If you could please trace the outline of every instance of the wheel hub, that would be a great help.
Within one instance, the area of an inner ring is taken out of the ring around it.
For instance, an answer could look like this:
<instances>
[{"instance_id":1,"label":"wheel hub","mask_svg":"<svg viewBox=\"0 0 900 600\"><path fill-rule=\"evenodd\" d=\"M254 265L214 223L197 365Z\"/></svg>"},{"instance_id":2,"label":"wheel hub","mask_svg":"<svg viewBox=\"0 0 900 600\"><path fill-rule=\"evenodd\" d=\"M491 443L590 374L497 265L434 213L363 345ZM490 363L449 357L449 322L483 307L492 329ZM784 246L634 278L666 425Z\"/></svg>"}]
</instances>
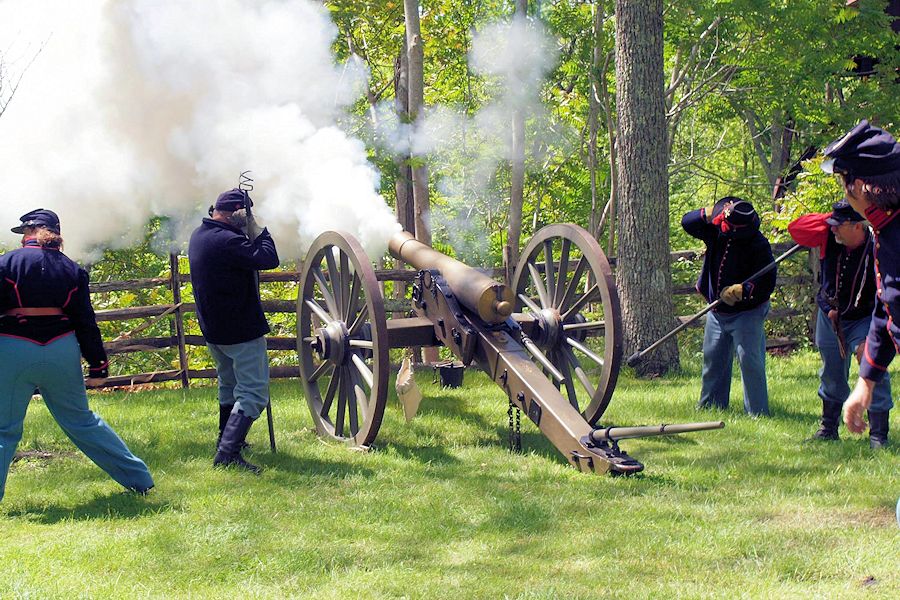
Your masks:
<instances>
[{"instance_id":1,"label":"wheel hub","mask_svg":"<svg viewBox=\"0 0 900 600\"><path fill-rule=\"evenodd\" d=\"M538 312L534 316L538 323L537 334L535 341L541 349L545 350L556 347L563 336L562 321L560 312L555 308L546 308Z\"/></svg>"},{"instance_id":2,"label":"wheel hub","mask_svg":"<svg viewBox=\"0 0 900 600\"><path fill-rule=\"evenodd\" d=\"M339 320L317 329L315 339L312 344L313 349L322 360L333 362L337 364L342 364L349 356L349 332L345 324Z\"/></svg>"}]
</instances>

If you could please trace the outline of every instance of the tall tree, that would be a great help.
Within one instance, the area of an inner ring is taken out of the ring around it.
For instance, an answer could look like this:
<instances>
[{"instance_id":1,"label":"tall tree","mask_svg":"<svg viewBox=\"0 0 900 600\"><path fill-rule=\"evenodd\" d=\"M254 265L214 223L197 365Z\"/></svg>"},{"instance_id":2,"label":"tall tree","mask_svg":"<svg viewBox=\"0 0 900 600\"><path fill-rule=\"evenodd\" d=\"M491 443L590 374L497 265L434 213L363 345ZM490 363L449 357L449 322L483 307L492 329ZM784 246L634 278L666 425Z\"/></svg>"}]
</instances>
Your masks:
<instances>
[{"instance_id":1,"label":"tall tree","mask_svg":"<svg viewBox=\"0 0 900 600\"><path fill-rule=\"evenodd\" d=\"M408 90L409 96L408 109L411 122L415 122L424 105L424 50L422 41L418 0L404 0L404 5L408 67ZM427 166L423 158L411 155L412 177L415 213L415 238L430 246L432 239L430 221L430 209Z\"/></svg>"},{"instance_id":2,"label":"tall tree","mask_svg":"<svg viewBox=\"0 0 900 600\"><path fill-rule=\"evenodd\" d=\"M511 161L508 242L509 251L508 260L509 269L514 269L519 257L524 197L525 163L525 116L520 108L513 111L511 127ZM525 23L527 12L527 0L516 0L514 19Z\"/></svg>"},{"instance_id":3,"label":"tall tree","mask_svg":"<svg viewBox=\"0 0 900 600\"><path fill-rule=\"evenodd\" d=\"M663 0L616 0L615 10L616 22L616 107L618 119L618 158L619 192L617 285L621 299L626 353L642 349L663 336L675 325L669 257L669 224L665 94L663 59ZM641 374L661 374L679 366L678 346L673 340L652 354L638 367Z\"/></svg>"},{"instance_id":4,"label":"tall tree","mask_svg":"<svg viewBox=\"0 0 900 600\"><path fill-rule=\"evenodd\" d=\"M409 155L396 157L397 176L395 180L396 210L398 221L405 231L415 232L415 213L413 183L413 176L411 166L411 159ZM409 118L409 72L408 53L405 36L401 48L395 61L394 84L395 97L394 102L394 108L401 122L407 122Z\"/></svg>"}]
</instances>

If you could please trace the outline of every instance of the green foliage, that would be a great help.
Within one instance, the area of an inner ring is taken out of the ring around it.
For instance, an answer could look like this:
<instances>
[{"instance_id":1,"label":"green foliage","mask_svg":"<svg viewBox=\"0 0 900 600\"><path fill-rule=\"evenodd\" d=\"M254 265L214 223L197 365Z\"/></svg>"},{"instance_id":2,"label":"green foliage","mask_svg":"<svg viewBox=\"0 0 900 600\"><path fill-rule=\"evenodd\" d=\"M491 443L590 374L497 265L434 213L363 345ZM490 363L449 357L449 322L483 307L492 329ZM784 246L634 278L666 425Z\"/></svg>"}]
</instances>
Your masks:
<instances>
[{"instance_id":1,"label":"green foliage","mask_svg":"<svg viewBox=\"0 0 900 600\"><path fill-rule=\"evenodd\" d=\"M364 454L318 440L296 381L275 382L272 389L278 454L269 454L262 422L250 429L250 459L266 468L261 477L211 467L217 420L214 387L154 392L92 394L92 405L149 465L157 484L147 497L128 495L73 447L40 401L31 402L19 451L49 451L50 458L30 458L14 463L0 511L2 521L0 597L9 598L466 598L782 598L890 598L900 596L900 543L894 513L898 486L896 449L871 453L864 438L842 433L841 443L803 444L817 426L817 355L807 352L767 362L774 418L752 420L741 413L737 372L730 411L708 413L693 409L699 394L699 363L683 354L686 374L648 381L622 376L605 422L624 425L723 419L725 430L622 442L625 449L647 465L644 474L627 478L592 476L572 470L526 417L522 419L524 455L506 451L507 404L503 393L483 376L468 371L464 388L443 391L433 384L430 371L416 376L425 395L418 418L406 425L393 395L375 449Z\"/></svg>"},{"instance_id":2,"label":"green foliage","mask_svg":"<svg viewBox=\"0 0 900 600\"><path fill-rule=\"evenodd\" d=\"M824 173L819 169L823 158L819 157L808 161L804 161L802 165L803 169L797 179L797 185L794 191L786 196L784 203L784 210L779 214L773 215L772 222L776 228L786 232L787 224L803 214L831 212L833 204L844 197L843 190L836 176Z\"/></svg>"}]
</instances>

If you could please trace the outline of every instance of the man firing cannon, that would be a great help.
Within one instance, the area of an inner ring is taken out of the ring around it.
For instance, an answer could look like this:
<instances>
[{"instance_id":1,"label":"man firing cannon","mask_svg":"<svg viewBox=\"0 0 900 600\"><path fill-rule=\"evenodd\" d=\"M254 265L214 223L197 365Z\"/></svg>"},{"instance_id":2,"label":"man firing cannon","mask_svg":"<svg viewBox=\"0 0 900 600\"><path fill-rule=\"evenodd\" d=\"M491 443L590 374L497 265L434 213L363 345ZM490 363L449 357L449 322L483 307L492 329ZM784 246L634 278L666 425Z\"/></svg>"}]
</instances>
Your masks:
<instances>
[{"instance_id":1,"label":"man firing cannon","mask_svg":"<svg viewBox=\"0 0 900 600\"><path fill-rule=\"evenodd\" d=\"M257 271L278 267L279 260L274 242L266 228L260 229L249 210L253 203L246 190L232 189L221 194L209 211L210 216L191 235L188 254L199 323L217 370L220 413L218 443L213 465L220 466L234 465L258 474L261 469L243 459L241 453L249 429L269 403L269 368L265 336L270 330L261 305Z\"/></svg>"}]
</instances>

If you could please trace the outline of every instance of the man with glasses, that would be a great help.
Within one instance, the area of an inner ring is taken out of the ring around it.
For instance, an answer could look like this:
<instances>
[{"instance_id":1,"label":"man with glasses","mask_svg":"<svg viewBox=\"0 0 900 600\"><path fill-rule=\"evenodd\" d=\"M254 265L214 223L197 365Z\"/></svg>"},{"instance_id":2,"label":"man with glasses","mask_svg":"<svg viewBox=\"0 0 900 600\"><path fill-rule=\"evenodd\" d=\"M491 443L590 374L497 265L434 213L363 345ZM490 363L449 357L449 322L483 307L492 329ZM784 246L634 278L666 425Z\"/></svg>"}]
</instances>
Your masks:
<instances>
[{"instance_id":1,"label":"man with glasses","mask_svg":"<svg viewBox=\"0 0 900 600\"><path fill-rule=\"evenodd\" d=\"M845 199L834 204L832 213L813 213L804 215L788 224L788 230L795 242L804 246L818 248L820 263L819 279L821 284L815 298L819 308L815 332L815 342L822 358L818 395L822 401L822 414L820 427L813 436L812 440L839 440L838 429L843 404L850 393L848 378L851 354L860 356L869 330L875 302L874 240L864 219ZM890 379L886 374L874 388L872 411L887 412L892 407ZM876 436L869 439L872 448L879 448L884 440Z\"/></svg>"}]
</instances>

